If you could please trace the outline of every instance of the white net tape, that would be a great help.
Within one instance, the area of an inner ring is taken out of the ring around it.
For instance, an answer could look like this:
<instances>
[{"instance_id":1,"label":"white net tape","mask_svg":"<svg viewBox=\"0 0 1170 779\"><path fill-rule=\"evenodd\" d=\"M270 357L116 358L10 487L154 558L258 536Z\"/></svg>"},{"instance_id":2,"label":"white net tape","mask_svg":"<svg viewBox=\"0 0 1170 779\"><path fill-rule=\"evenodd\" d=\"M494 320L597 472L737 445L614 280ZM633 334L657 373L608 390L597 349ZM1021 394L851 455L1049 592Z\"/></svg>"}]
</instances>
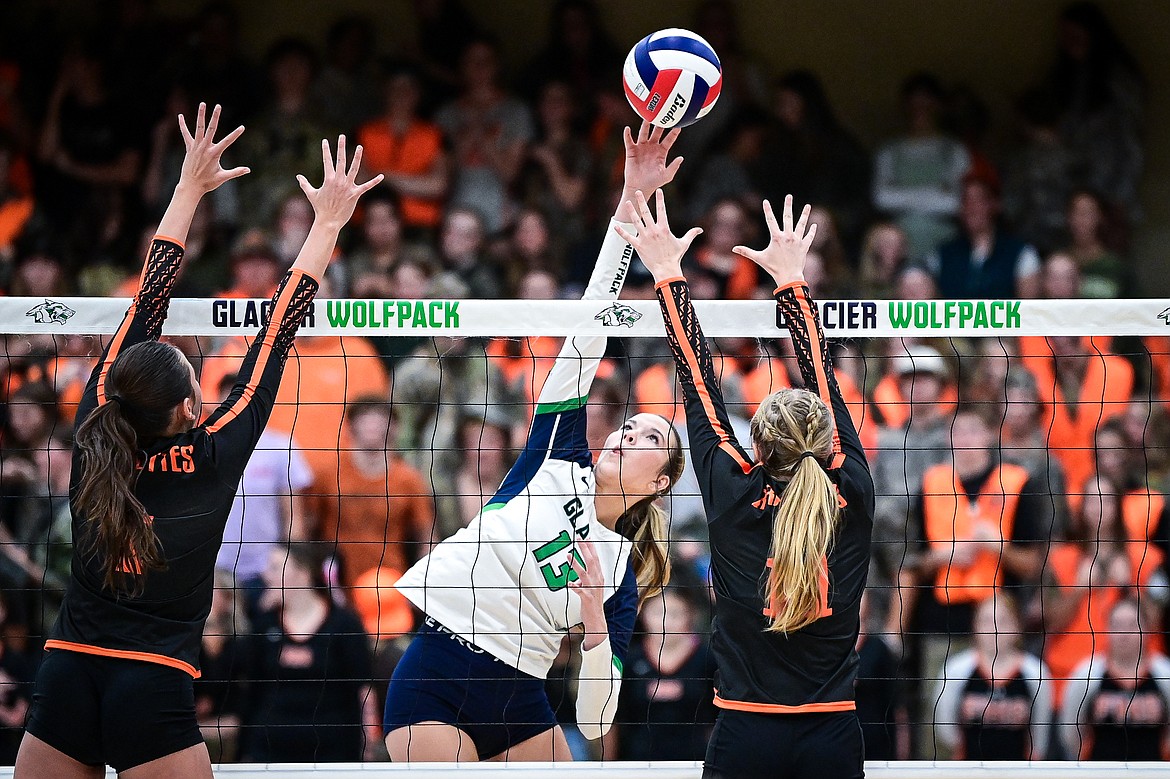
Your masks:
<instances>
[{"instance_id":1,"label":"white net tape","mask_svg":"<svg viewBox=\"0 0 1170 779\"><path fill-rule=\"evenodd\" d=\"M1060 335L1156 335L1170 333L1170 299L1117 299L1109 300L886 301L868 300L819 301L825 335L836 338L941 337L994 337ZM657 301L625 301L604 304L596 301L456 300L366 300L317 300L300 331L302 335L455 336L605 335L627 337L664 337L664 328ZM0 299L0 320L6 333L114 333L129 302L125 299L64 297L52 299L13 297ZM174 299L164 332L171 335L247 335L258 331L269 301L237 299ZM776 322L773 301L696 301L695 308L709 337L738 336L773 337L787 334Z\"/></svg>"}]
</instances>

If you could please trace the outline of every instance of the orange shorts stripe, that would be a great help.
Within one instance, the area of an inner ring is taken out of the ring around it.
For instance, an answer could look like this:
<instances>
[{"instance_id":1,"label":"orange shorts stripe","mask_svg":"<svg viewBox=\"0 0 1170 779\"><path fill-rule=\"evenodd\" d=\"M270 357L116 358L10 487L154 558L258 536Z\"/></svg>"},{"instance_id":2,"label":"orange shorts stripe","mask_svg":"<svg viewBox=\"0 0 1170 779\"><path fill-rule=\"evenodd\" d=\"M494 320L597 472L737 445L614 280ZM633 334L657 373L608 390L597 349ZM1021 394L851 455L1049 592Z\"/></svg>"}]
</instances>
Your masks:
<instances>
[{"instance_id":1,"label":"orange shorts stripe","mask_svg":"<svg viewBox=\"0 0 1170 779\"><path fill-rule=\"evenodd\" d=\"M805 704L794 706L729 700L721 698L716 692L714 702L717 707L729 710L771 714L796 714L852 711L856 710L856 703L852 701L841 701Z\"/></svg>"},{"instance_id":2,"label":"orange shorts stripe","mask_svg":"<svg viewBox=\"0 0 1170 779\"><path fill-rule=\"evenodd\" d=\"M197 679L201 677L201 672L186 662L166 656L153 653L124 650L118 650L72 642L52 639L45 642L46 650L59 649L87 654L147 662L171 667L185 672Z\"/></svg>"}]
</instances>

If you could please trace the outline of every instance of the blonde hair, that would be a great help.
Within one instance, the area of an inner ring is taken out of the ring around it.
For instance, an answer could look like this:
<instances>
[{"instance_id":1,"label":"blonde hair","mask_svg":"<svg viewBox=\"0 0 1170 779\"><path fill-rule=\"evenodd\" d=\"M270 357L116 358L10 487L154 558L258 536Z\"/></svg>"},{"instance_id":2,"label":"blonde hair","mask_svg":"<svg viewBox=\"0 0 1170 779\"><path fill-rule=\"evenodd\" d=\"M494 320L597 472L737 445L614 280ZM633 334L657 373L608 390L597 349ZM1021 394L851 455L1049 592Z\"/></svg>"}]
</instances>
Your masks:
<instances>
[{"instance_id":1,"label":"blonde hair","mask_svg":"<svg viewBox=\"0 0 1170 779\"><path fill-rule=\"evenodd\" d=\"M765 595L772 609L769 631L789 633L809 625L819 617L821 606L820 580L823 563L831 547L839 511L836 488L824 468L832 453L833 422L829 410L818 396L805 390L785 389L771 395L763 401L751 421L752 437L763 468L770 477L778 481L789 481L780 496L773 523L771 550L772 565L768 577Z\"/></svg>"},{"instance_id":2,"label":"blonde hair","mask_svg":"<svg viewBox=\"0 0 1170 779\"><path fill-rule=\"evenodd\" d=\"M619 519L617 526L620 532L633 542L632 559L639 592L638 606L639 610L647 600L661 593L670 579L671 568L667 541L668 533L668 515L661 501L681 476L685 465L685 455L678 432L670 425L668 436L668 457L662 472L669 478L669 484L665 490L646 497L629 507Z\"/></svg>"}]
</instances>

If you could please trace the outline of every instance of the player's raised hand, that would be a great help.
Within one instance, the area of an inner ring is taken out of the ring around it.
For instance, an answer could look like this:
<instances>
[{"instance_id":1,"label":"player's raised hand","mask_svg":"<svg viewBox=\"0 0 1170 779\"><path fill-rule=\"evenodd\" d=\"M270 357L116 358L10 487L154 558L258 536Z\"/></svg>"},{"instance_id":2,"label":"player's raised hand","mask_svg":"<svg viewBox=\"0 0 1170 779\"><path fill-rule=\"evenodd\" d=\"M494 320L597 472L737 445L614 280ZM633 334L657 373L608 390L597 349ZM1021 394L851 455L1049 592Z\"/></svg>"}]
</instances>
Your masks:
<instances>
[{"instance_id":1,"label":"player's raised hand","mask_svg":"<svg viewBox=\"0 0 1170 779\"><path fill-rule=\"evenodd\" d=\"M582 540L575 544L576 552L569 553L568 564L571 570L576 574L576 579L570 578L568 588L580 597L582 622L586 633L584 648L589 649L599 644L609 634L604 612L605 580L597 553L592 541Z\"/></svg>"},{"instance_id":2,"label":"player's raised hand","mask_svg":"<svg viewBox=\"0 0 1170 779\"><path fill-rule=\"evenodd\" d=\"M624 177L621 207L624 211L625 202L632 199L635 191L652 192L672 182L683 160L681 156L668 163L667 158L671 147L677 139L680 129L676 128L668 132L662 128L643 122L635 139L629 127L624 128L623 135L625 150Z\"/></svg>"},{"instance_id":3,"label":"player's raised hand","mask_svg":"<svg viewBox=\"0 0 1170 779\"><path fill-rule=\"evenodd\" d=\"M783 218L783 230L778 223L769 201L763 200L764 215L769 229L770 239L768 246L761 250L755 250L741 245L734 247L732 251L751 260L769 273L778 287L794 282L804 282L803 268L806 256L816 234L817 224L808 224L810 206L805 206L797 223L793 225L792 196L788 195L785 199Z\"/></svg>"},{"instance_id":4,"label":"player's raised hand","mask_svg":"<svg viewBox=\"0 0 1170 779\"><path fill-rule=\"evenodd\" d=\"M179 186L187 186L201 194L212 191L227 181L249 173L250 169L246 167L238 167L227 170L223 169L221 163L222 154L244 133L244 126L238 127L219 141L214 140L218 127L221 111L221 105L214 105L209 121L206 116L207 108L206 103L200 103L193 129L188 127L185 117L180 113L178 120L186 151L180 174Z\"/></svg>"},{"instance_id":5,"label":"player's raised hand","mask_svg":"<svg viewBox=\"0 0 1170 779\"><path fill-rule=\"evenodd\" d=\"M702 233L701 227L692 228L681 237L676 237L670 230L663 191L659 188L655 193L657 218L653 215L642 191L635 192L633 200L629 205L637 235L626 230L620 225L615 225L615 229L621 237L632 245L647 268L654 275L655 282L681 275L681 260L697 236Z\"/></svg>"},{"instance_id":6,"label":"player's raised hand","mask_svg":"<svg viewBox=\"0 0 1170 779\"><path fill-rule=\"evenodd\" d=\"M348 222L353 213L360 196L380 183L384 178L381 173L362 184L355 182L360 169L363 152L362 145L357 145L352 160L347 163L346 154L346 138L342 134L338 138L335 160L328 139L322 141L324 176L323 184L317 188L312 187L304 175L298 175L297 180L314 209L316 220L326 226L339 229Z\"/></svg>"}]
</instances>

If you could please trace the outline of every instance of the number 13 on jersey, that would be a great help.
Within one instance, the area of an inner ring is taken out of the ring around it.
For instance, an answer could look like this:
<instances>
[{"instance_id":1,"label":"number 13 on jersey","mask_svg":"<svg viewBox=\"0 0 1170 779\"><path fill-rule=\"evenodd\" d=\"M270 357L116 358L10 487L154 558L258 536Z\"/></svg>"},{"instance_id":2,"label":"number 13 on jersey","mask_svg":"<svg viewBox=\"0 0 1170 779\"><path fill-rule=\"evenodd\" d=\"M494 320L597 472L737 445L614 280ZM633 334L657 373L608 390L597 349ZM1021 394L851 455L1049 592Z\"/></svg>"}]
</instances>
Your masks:
<instances>
[{"instance_id":1,"label":"number 13 on jersey","mask_svg":"<svg viewBox=\"0 0 1170 779\"><path fill-rule=\"evenodd\" d=\"M556 567L552 562L544 562L566 548L572 543L572 538L568 530L562 530L557 537L532 551L533 556L537 562L542 564L540 570L550 590L555 592L565 588L569 583L578 581L579 576L567 560ZM584 563L577 550L573 549L571 553L576 565L585 568Z\"/></svg>"}]
</instances>

